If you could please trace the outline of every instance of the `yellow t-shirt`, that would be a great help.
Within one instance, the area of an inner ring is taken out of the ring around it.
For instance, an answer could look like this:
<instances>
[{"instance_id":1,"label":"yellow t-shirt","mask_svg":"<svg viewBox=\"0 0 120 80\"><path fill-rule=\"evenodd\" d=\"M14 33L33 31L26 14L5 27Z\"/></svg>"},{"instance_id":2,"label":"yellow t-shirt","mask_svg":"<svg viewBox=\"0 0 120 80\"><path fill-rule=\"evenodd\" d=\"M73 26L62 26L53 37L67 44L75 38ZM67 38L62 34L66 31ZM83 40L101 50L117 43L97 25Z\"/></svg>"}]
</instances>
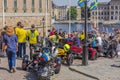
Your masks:
<instances>
[{"instance_id":1,"label":"yellow t-shirt","mask_svg":"<svg viewBox=\"0 0 120 80\"><path fill-rule=\"evenodd\" d=\"M84 34L80 34L79 37L81 40L84 40L85 37Z\"/></svg>"},{"instance_id":2,"label":"yellow t-shirt","mask_svg":"<svg viewBox=\"0 0 120 80\"><path fill-rule=\"evenodd\" d=\"M20 27L17 31L16 35L18 36L18 42L26 42L27 32L25 29L21 28Z\"/></svg>"},{"instance_id":3,"label":"yellow t-shirt","mask_svg":"<svg viewBox=\"0 0 120 80\"><path fill-rule=\"evenodd\" d=\"M35 30L32 34L31 30L28 30L27 34L29 38L29 43L32 44L36 44L37 42L37 37L39 34L37 30Z\"/></svg>"},{"instance_id":4,"label":"yellow t-shirt","mask_svg":"<svg viewBox=\"0 0 120 80\"><path fill-rule=\"evenodd\" d=\"M60 39L62 39L61 35L60 37L59 35L57 39L56 35L53 35L49 37L54 43L58 43Z\"/></svg>"},{"instance_id":5,"label":"yellow t-shirt","mask_svg":"<svg viewBox=\"0 0 120 80\"><path fill-rule=\"evenodd\" d=\"M16 27L15 30L15 34L17 34L17 32L18 32L20 28L18 27Z\"/></svg>"}]
</instances>

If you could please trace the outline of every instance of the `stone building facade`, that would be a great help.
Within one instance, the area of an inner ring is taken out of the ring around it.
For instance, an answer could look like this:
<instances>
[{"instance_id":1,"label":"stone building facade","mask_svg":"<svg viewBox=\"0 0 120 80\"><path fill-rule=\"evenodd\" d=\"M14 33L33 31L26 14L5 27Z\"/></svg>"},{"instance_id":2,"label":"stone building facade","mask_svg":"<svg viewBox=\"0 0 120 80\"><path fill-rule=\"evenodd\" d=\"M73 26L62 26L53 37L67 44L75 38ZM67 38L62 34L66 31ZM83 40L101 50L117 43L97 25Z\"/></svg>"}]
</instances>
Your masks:
<instances>
[{"instance_id":1,"label":"stone building facade","mask_svg":"<svg viewBox=\"0 0 120 80\"><path fill-rule=\"evenodd\" d=\"M105 2L99 3L98 6L98 10L95 10L91 11L91 21L93 21L97 19L99 20L97 21L104 23L104 22L111 23L116 23L120 22L120 0L111 0L111 1L107 3ZM97 15L98 13L98 17Z\"/></svg>"},{"instance_id":2,"label":"stone building facade","mask_svg":"<svg viewBox=\"0 0 120 80\"><path fill-rule=\"evenodd\" d=\"M51 0L4 0L4 5L5 21L5 25L9 25L16 26L16 24L19 20L20 21L27 27L29 27L32 25L30 24L35 24L37 26L41 26L43 22L42 19L44 18L46 22L46 6L47 8L47 25L50 26L51 24L51 14L52 4ZM3 12L3 5L2 7L3 0L0 0L0 27L4 27L2 25L3 16L2 18L3 14L2 14Z\"/></svg>"},{"instance_id":3,"label":"stone building facade","mask_svg":"<svg viewBox=\"0 0 120 80\"><path fill-rule=\"evenodd\" d=\"M69 9L69 6L55 6L54 9L54 16L56 20L68 20L68 16L67 13ZM81 20L81 8L76 6L75 5L77 12L77 20Z\"/></svg>"}]
</instances>

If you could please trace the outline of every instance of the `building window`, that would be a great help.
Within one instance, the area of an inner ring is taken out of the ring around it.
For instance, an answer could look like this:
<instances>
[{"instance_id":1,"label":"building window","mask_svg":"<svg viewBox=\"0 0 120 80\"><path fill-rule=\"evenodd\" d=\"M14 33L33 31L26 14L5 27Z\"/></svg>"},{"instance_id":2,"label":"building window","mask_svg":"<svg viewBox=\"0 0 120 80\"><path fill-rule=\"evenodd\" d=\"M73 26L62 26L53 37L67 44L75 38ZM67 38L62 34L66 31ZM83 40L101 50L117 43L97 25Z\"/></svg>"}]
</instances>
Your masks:
<instances>
[{"instance_id":1,"label":"building window","mask_svg":"<svg viewBox=\"0 0 120 80\"><path fill-rule=\"evenodd\" d=\"M25 13L27 8L26 7L26 0L23 0L23 10Z\"/></svg>"},{"instance_id":2,"label":"building window","mask_svg":"<svg viewBox=\"0 0 120 80\"><path fill-rule=\"evenodd\" d=\"M42 0L39 0L39 12L42 12Z\"/></svg>"},{"instance_id":3,"label":"building window","mask_svg":"<svg viewBox=\"0 0 120 80\"><path fill-rule=\"evenodd\" d=\"M117 16L115 16L115 20L117 20Z\"/></svg>"},{"instance_id":4,"label":"building window","mask_svg":"<svg viewBox=\"0 0 120 80\"><path fill-rule=\"evenodd\" d=\"M100 20L100 17L97 18Z\"/></svg>"},{"instance_id":5,"label":"building window","mask_svg":"<svg viewBox=\"0 0 120 80\"><path fill-rule=\"evenodd\" d=\"M106 6L104 9L106 10Z\"/></svg>"},{"instance_id":6,"label":"building window","mask_svg":"<svg viewBox=\"0 0 120 80\"><path fill-rule=\"evenodd\" d=\"M111 11L111 15L114 15L114 13L115 12Z\"/></svg>"},{"instance_id":7,"label":"building window","mask_svg":"<svg viewBox=\"0 0 120 80\"><path fill-rule=\"evenodd\" d=\"M4 0L4 12L8 11L7 10L7 0Z\"/></svg>"},{"instance_id":8,"label":"building window","mask_svg":"<svg viewBox=\"0 0 120 80\"><path fill-rule=\"evenodd\" d=\"M115 9L118 9L118 6L115 6Z\"/></svg>"},{"instance_id":9,"label":"building window","mask_svg":"<svg viewBox=\"0 0 120 80\"><path fill-rule=\"evenodd\" d=\"M111 16L111 20L113 20L113 16Z\"/></svg>"},{"instance_id":10,"label":"building window","mask_svg":"<svg viewBox=\"0 0 120 80\"><path fill-rule=\"evenodd\" d=\"M106 12L104 12L104 15L106 15Z\"/></svg>"},{"instance_id":11,"label":"building window","mask_svg":"<svg viewBox=\"0 0 120 80\"><path fill-rule=\"evenodd\" d=\"M111 9L114 9L114 6L111 6Z\"/></svg>"},{"instance_id":12,"label":"building window","mask_svg":"<svg viewBox=\"0 0 120 80\"><path fill-rule=\"evenodd\" d=\"M35 5L35 1L33 0L32 0L32 12L35 12L35 6L34 3Z\"/></svg>"},{"instance_id":13,"label":"building window","mask_svg":"<svg viewBox=\"0 0 120 80\"><path fill-rule=\"evenodd\" d=\"M101 15L103 15L103 12L101 12Z\"/></svg>"},{"instance_id":14,"label":"building window","mask_svg":"<svg viewBox=\"0 0 120 80\"><path fill-rule=\"evenodd\" d=\"M100 15L100 11L98 14Z\"/></svg>"},{"instance_id":15,"label":"building window","mask_svg":"<svg viewBox=\"0 0 120 80\"><path fill-rule=\"evenodd\" d=\"M14 12L17 12L17 0L14 0Z\"/></svg>"},{"instance_id":16,"label":"building window","mask_svg":"<svg viewBox=\"0 0 120 80\"><path fill-rule=\"evenodd\" d=\"M48 10L49 4L49 0L45 0L47 1L47 12Z\"/></svg>"},{"instance_id":17,"label":"building window","mask_svg":"<svg viewBox=\"0 0 120 80\"><path fill-rule=\"evenodd\" d=\"M91 13L94 15L94 12Z\"/></svg>"},{"instance_id":18,"label":"building window","mask_svg":"<svg viewBox=\"0 0 120 80\"><path fill-rule=\"evenodd\" d=\"M115 14L118 15L118 11L116 11Z\"/></svg>"}]
</instances>

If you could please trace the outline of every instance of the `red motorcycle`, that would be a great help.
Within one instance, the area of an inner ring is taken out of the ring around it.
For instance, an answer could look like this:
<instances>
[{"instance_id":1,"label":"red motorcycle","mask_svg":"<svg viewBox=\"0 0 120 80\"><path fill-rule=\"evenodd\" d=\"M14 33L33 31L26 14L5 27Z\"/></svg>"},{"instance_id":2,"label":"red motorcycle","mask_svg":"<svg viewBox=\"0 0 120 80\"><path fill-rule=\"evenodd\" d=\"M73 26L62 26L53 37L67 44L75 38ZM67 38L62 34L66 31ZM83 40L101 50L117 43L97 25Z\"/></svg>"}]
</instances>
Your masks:
<instances>
[{"instance_id":1,"label":"red motorcycle","mask_svg":"<svg viewBox=\"0 0 120 80\"><path fill-rule=\"evenodd\" d=\"M76 47L78 46L74 45L74 41L70 40L71 41L66 41L67 44L71 45L70 51L73 53L75 58L82 58L83 51L83 47L82 49L83 45L81 43L81 47ZM97 51L93 48L90 46L88 46L88 49L89 59L94 60L96 60L98 56Z\"/></svg>"}]
</instances>

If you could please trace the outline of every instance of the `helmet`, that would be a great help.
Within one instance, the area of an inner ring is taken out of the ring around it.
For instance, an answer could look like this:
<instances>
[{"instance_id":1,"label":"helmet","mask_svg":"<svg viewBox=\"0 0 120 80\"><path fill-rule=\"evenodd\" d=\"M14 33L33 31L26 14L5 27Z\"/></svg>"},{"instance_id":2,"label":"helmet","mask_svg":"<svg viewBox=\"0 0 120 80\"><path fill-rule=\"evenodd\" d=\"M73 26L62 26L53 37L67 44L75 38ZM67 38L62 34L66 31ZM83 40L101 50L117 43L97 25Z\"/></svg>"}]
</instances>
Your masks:
<instances>
[{"instance_id":1,"label":"helmet","mask_svg":"<svg viewBox=\"0 0 120 80\"><path fill-rule=\"evenodd\" d=\"M65 51L66 52L70 49L70 45L69 44L65 44L63 47L63 48Z\"/></svg>"}]
</instances>

